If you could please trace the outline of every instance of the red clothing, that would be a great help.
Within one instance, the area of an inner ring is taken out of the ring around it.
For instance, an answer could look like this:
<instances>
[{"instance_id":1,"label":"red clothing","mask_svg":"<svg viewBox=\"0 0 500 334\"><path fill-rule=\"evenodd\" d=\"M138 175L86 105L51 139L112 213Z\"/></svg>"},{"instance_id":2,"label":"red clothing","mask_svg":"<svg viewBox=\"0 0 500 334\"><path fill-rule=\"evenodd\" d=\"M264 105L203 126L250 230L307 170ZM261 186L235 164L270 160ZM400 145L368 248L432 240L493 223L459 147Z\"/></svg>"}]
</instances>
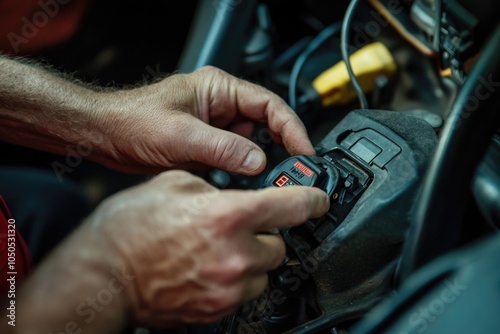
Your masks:
<instances>
[{"instance_id":1,"label":"red clothing","mask_svg":"<svg viewBox=\"0 0 500 334\"><path fill-rule=\"evenodd\" d=\"M43 51L67 41L76 32L89 0L0 0L0 51L15 55L21 55L32 54Z\"/></svg>"},{"instance_id":2,"label":"red clothing","mask_svg":"<svg viewBox=\"0 0 500 334\"><path fill-rule=\"evenodd\" d=\"M9 299L14 300L12 293L16 294L19 287L28 274L31 266L29 252L27 247L19 232L15 228L15 221L11 215L2 197L0 195L0 302ZM15 276L15 279L6 280ZM13 287L15 292L12 292Z\"/></svg>"}]
</instances>

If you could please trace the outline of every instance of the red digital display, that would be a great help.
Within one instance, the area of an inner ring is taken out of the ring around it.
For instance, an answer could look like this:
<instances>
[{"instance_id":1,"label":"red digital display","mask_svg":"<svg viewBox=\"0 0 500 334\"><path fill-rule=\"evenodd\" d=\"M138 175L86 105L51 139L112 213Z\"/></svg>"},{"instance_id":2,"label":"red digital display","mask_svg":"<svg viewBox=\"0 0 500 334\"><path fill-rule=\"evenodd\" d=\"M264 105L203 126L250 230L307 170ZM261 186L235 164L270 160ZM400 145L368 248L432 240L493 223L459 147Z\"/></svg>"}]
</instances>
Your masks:
<instances>
[{"instance_id":1,"label":"red digital display","mask_svg":"<svg viewBox=\"0 0 500 334\"><path fill-rule=\"evenodd\" d=\"M285 176L287 175L282 174L279 178L275 180L274 184L278 186L278 187L282 187L284 185L289 181L289 177Z\"/></svg>"},{"instance_id":2,"label":"red digital display","mask_svg":"<svg viewBox=\"0 0 500 334\"><path fill-rule=\"evenodd\" d=\"M305 175L308 177L311 177L314 173L314 172L310 170L310 169L300 162L298 161L297 160L294 164L294 168L295 167Z\"/></svg>"}]
</instances>

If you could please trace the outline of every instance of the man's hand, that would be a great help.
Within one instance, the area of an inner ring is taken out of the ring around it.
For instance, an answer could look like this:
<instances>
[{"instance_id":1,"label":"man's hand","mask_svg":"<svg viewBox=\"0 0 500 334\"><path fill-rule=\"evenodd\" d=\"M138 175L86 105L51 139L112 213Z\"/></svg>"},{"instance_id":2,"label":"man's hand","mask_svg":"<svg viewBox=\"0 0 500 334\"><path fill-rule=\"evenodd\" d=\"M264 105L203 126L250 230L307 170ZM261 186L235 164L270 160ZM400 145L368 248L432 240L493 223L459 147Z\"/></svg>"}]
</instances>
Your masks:
<instances>
[{"instance_id":1,"label":"man's hand","mask_svg":"<svg viewBox=\"0 0 500 334\"><path fill-rule=\"evenodd\" d=\"M257 174L264 169L266 161L265 155L258 145L249 140L253 129L254 121L268 124L272 136L277 142L282 142L291 154L315 154L305 128L300 120L281 98L266 89L234 77L221 70L211 67L205 67L190 74L179 74L169 77L158 83L128 91L121 91L105 95L107 108L102 113L102 120L100 127L105 134L105 140L113 144L96 160L116 169L131 172L159 172L168 168L188 168L202 164L238 173L250 175ZM264 137L270 137L268 132Z\"/></svg>"},{"instance_id":2,"label":"man's hand","mask_svg":"<svg viewBox=\"0 0 500 334\"><path fill-rule=\"evenodd\" d=\"M301 224L310 217L317 217L325 213L329 205L328 197L319 189L302 187L272 188L256 191L220 191L200 179L186 172L172 171L163 174L143 185L108 200L91 218L93 224L98 225L99 233L109 237L109 242L122 255L135 278L135 291L130 291L134 314L138 323L150 325L164 325L181 321L185 323L214 321L229 313L243 301L257 297L267 285L267 272L277 267L285 257L285 245L280 236L271 234L258 234L279 227Z\"/></svg>"},{"instance_id":3,"label":"man's hand","mask_svg":"<svg viewBox=\"0 0 500 334\"><path fill-rule=\"evenodd\" d=\"M185 323L212 322L231 312L242 302L256 297L264 290L267 283L267 272L277 267L285 256L285 244L279 235L262 233L276 228L300 224L310 217L317 217L328 211L329 201L327 195L317 188L301 187L271 188L255 191L219 191L201 179L183 171L172 171L161 174L147 183L124 191L106 200L69 239L54 252L25 284L16 302L19 320L14 333L45 333L81 329L83 333L117 333L127 322L147 326L170 326Z\"/></svg>"},{"instance_id":4,"label":"man's hand","mask_svg":"<svg viewBox=\"0 0 500 334\"><path fill-rule=\"evenodd\" d=\"M315 154L304 126L297 116L280 97L263 88L232 76L218 69L211 67L202 68L190 74L175 74L157 83L134 89L113 91L101 91L73 83L35 66L23 64L0 55L0 140L28 147L66 155L70 152L79 152L85 157L115 169L135 173L155 173L174 168L194 168L202 165L215 167L242 174L253 175L263 171L267 159L258 145L249 140L255 122L267 123L271 133L259 133L257 137L270 138L282 142L291 154Z\"/></svg>"}]
</instances>

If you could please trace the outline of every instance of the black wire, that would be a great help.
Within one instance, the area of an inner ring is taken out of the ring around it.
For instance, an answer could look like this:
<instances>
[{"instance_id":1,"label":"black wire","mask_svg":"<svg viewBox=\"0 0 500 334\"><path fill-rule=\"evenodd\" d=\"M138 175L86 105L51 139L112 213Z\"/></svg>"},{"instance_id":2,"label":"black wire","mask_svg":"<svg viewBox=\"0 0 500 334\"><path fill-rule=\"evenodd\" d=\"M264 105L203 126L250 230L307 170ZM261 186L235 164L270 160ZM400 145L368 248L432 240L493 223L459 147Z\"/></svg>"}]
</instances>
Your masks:
<instances>
[{"instance_id":1,"label":"black wire","mask_svg":"<svg viewBox=\"0 0 500 334\"><path fill-rule=\"evenodd\" d=\"M348 51L349 37L349 30L354 12L360 0L352 0L349 5L347 9L342 23L341 40L341 49L342 57L346 65L349 76L352 84L357 93L361 109L368 109L368 103L365 95L352 69L351 65Z\"/></svg>"},{"instance_id":2,"label":"black wire","mask_svg":"<svg viewBox=\"0 0 500 334\"><path fill-rule=\"evenodd\" d=\"M289 101L290 107L295 111L297 107L297 100L296 96L297 84L300 73L305 63L312 53L316 51L321 45L334 35L340 31L341 25L340 23L335 23L322 30L308 45L304 51L299 55L293 67L290 78L289 91Z\"/></svg>"},{"instance_id":3,"label":"black wire","mask_svg":"<svg viewBox=\"0 0 500 334\"><path fill-rule=\"evenodd\" d=\"M312 40L312 37L304 37L295 43L282 53L273 61L272 66L272 70L280 69L288 65L292 64L294 59L296 59Z\"/></svg>"}]
</instances>

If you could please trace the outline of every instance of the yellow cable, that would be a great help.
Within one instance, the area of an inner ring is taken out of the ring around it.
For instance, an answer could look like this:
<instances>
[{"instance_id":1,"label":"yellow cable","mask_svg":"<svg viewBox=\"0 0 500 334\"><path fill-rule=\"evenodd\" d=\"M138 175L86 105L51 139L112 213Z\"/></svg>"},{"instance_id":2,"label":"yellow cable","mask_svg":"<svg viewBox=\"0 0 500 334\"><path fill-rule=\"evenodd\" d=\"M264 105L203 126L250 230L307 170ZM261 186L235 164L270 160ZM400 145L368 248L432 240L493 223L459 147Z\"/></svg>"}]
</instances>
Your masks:
<instances>
[{"instance_id":1,"label":"yellow cable","mask_svg":"<svg viewBox=\"0 0 500 334\"><path fill-rule=\"evenodd\" d=\"M360 49L350 56L351 65L354 73L365 93L373 90L377 77L384 75L390 78L396 71L397 67L393 57L387 48L381 42L374 42ZM322 104L325 107L336 105L344 105L355 99L357 95L351 84L351 81L344 61L340 61L322 73L313 81L312 85L321 98Z\"/></svg>"}]
</instances>

